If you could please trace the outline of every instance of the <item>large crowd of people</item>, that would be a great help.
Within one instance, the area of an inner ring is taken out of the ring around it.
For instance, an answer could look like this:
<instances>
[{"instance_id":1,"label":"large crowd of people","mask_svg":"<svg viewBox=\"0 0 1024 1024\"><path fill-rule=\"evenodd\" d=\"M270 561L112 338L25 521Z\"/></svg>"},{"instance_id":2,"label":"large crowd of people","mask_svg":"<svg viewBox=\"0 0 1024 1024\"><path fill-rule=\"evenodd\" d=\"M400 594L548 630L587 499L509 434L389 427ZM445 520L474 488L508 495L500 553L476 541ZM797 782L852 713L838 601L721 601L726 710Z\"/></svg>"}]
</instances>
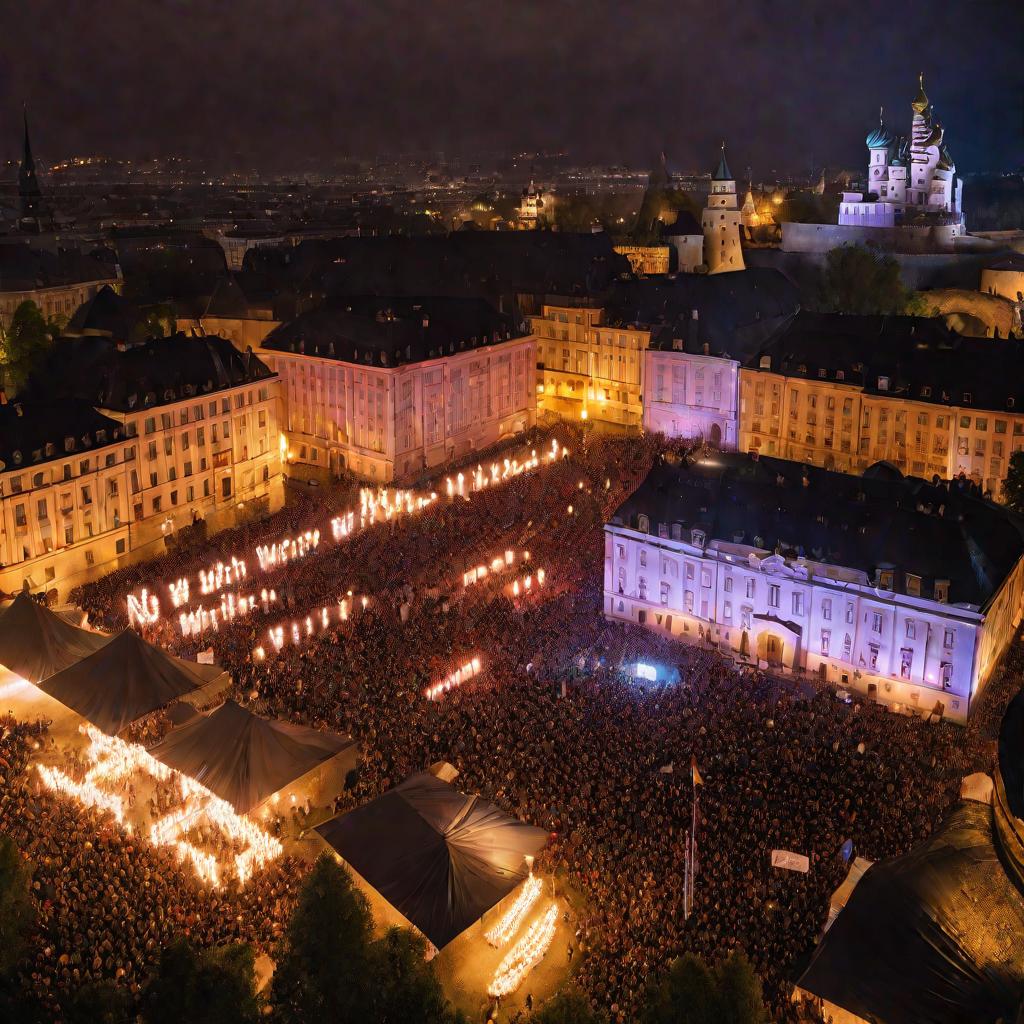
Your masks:
<instances>
[{"instance_id":1,"label":"large crowd of people","mask_svg":"<svg viewBox=\"0 0 1024 1024\"><path fill-rule=\"evenodd\" d=\"M217 661L232 673L236 695L258 712L356 735L363 751L357 782L334 802L342 810L371 798L436 761L449 761L461 772L457 783L551 833L542 864L575 899L577 942L564 957L584 992L616 1021L632 1021L648 981L685 949L714 958L741 947L753 961L778 1020L794 1013L788 1001L795 969L820 935L830 895L845 875L844 842L870 860L903 852L927 836L958 796L962 776L992 767L994 724L1005 701L998 679L991 687L990 707L968 729L894 714L874 704L844 701L809 681L765 675L698 640L688 645L637 627L607 623L602 614L603 521L666 451L657 439L615 439L562 428L557 437L572 456L463 499L441 500L416 515L377 525L260 579L284 596L283 603L198 638L183 638L170 621L146 626L147 635L185 657L212 645ZM116 977L136 986L162 944L183 931L205 945L242 937L267 950L286 917L302 866L289 858L262 872L243 891L207 892L168 856L91 813L37 791L24 767L32 740L27 728L7 723L1 749L7 782L0 797L0 829L11 832L35 865L35 886L42 908L40 936L25 974L36 991L53 994L86 978ZM298 502L276 517L86 586L77 597L98 627L122 627L129 590L176 578L241 548L325 521L331 503L353 498L351 491ZM266 643L267 628L335 602L350 590L370 598L348 618L276 651ZM530 552L529 565L546 570L545 585L513 596L502 573L463 589L462 573L508 549ZM699 802L694 912L683 917L684 849L696 792ZM621 668L640 658L679 668L679 683L656 685L634 681ZM483 671L433 701L423 691L473 656ZM807 854L812 865L806 874L771 867L772 848ZM701 787L692 785L691 761L700 766Z\"/></svg>"}]
</instances>

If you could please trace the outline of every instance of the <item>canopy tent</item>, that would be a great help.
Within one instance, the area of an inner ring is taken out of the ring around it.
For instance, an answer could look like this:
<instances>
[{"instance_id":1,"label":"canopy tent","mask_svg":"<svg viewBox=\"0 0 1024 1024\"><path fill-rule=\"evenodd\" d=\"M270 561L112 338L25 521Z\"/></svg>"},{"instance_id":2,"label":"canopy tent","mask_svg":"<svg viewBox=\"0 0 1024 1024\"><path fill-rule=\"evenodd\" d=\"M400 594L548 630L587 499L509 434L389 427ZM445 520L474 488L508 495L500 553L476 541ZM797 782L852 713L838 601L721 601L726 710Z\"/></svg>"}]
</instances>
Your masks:
<instances>
[{"instance_id":1,"label":"canopy tent","mask_svg":"<svg viewBox=\"0 0 1024 1024\"><path fill-rule=\"evenodd\" d=\"M218 666L204 666L179 659L146 642L134 630L124 630L94 653L39 683L40 689L109 734L114 735L136 720L176 700L193 694L224 673Z\"/></svg>"},{"instance_id":2,"label":"canopy tent","mask_svg":"<svg viewBox=\"0 0 1024 1024\"><path fill-rule=\"evenodd\" d=\"M884 1024L914 1020L923 1024L952 1024L956 1021L1015 1019L1024 982L1024 897L1004 870L994 840L991 806L966 799L961 802L933 836L908 854L874 864L865 873L815 951L797 986L864 1020Z\"/></svg>"},{"instance_id":3,"label":"canopy tent","mask_svg":"<svg viewBox=\"0 0 1024 1024\"><path fill-rule=\"evenodd\" d=\"M248 812L282 789L333 759L339 759L338 769L347 771L354 767L358 756L358 746L352 738L282 721L261 718L229 700L210 714L198 716L174 729L150 750L150 754L168 766L189 776L232 805L238 813Z\"/></svg>"},{"instance_id":4,"label":"canopy tent","mask_svg":"<svg viewBox=\"0 0 1024 1024\"><path fill-rule=\"evenodd\" d=\"M342 858L440 950L511 892L528 874L524 857L534 855L545 845L547 833L508 816L478 796L467 796L429 773L419 773L362 807L316 827L323 838Z\"/></svg>"},{"instance_id":5,"label":"canopy tent","mask_svg":"<svg viewBox=\"0 0 1024 1024\"><path fill-rule=\"evenodd\" d=\"M0 611L0 664L32 683L36 683L92 655L110 641L110 636L79 628L35 601L28 594L20 593L8 607Z\"/></svg>"}]
</instances>

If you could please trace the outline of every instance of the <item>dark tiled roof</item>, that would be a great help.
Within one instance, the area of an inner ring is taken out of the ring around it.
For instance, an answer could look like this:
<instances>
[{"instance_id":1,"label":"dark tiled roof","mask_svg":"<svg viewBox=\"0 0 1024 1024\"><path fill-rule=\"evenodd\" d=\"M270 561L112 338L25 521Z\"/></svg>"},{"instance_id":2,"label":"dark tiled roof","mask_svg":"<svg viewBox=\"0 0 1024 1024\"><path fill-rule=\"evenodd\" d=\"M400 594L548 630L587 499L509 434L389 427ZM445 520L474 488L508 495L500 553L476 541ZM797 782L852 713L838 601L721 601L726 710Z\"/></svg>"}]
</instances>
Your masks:
<instances>
[{"instance_id":1,"label":"dark tiled roof","mask_svg":"<svg viewBox=\"0 0 1024 1024\"><path fill-rule=\"evenodd\" d=\"M328 296L377 295L425 295L480 296L496 302L498 295L516 293L582 295L601 291L619 276L631 274L628 260L615 252L608 235L538 231L522 232L458 231L446 236L422 237L358 237L306 241L286 250L258 249L247 254L245 267L275 274L278 281L299 289L321 288Z\"/></svg>"},{"instance_id":2,"label":"dark tiled roof","mask_svg":"<svg viewBox=\"0 0 1024 1024\"><path fill-rule=\"evenodd\" d=\"M139 321L138 311L128 302L109 286L105 285L89 300L80 306L70 320L65 330L68 336L88 334L102 334L121 340L126 340L131 337Z\"/></svg>"},{"instance_id":3,"label":"dark tiled roof","mask_svg":"<svg viewBox=\"0 0 1024 1024\"><path fill-rule=\"evenodd\" d=\"M32 248L26 244L0 244L0 291L21 291L109 279L116 273L110 264L92 255L84 255L76 251L62 251L55 253L48 250Z\"/></svg>"},{"instance_id":4,"label":"dark tiled roof","mask_svg":"<svg viewBox=\"0 0 1024 1024\"><path fill-rule=\"evenodd\" d=\"M362 297L311 311L275 329L262 344L264 348L353 362L392 366L431 358L522 336L514 328L510 317L500 314L484 300L471 298Z\"/></svg>"},{"instance_id":5,"label":"dark tiled roof","mask_svg":"<svg viewBox=\"0 0 1024 1024\"><path fill-rule=\"evenodd\" d=\"M79 400L44 400L0 404L0 461L8 471L31 466L66 456L71 453L82 453L120 440L123 428L119 423L99 413L87 403Z\"/></svg>"},{"instance_id":6,"label":"dark tiled roof","mask_svg":"<svg viewBox=\"0 0 1024 1024\"><path fill-rule=\"evenodd\" d=\"M152 407L272 377L272 371L252 353L241 353L227 340L216 336L190 337L180 333L167 338L153 339L120 350L112 340L99 337L70 338L60 341L49 351L44 368L30 380L29 394L78 397L99 407L124 412L139 408Z\"/></svg>"},{"instance_id":7,"label":"dark tiled roof","mask_svg":"<svg viewBox=\"0 0 1024 1024\"><path fill-rule=\"evenodd\" d=\"M703 229L692 213L687 210L680 210L676 220L671 224L663 227L661 233L663 237L703 235Z\"/></svg>"},{"instance_id":8,"label":"dark tiled roof","mask_svg":"<svg viewBox=\"0 0 1024 1024\"><path fill-rule=\"evenodd\" d=\"M889 317L802 312L748 359L748 367L757 369L763 356L771 357L770 371L790 376L844 382L874 393L890 393L908 399L998 411L1024 408L1024 343L1013 339L1002 341L960 336L946 327L943 318Z\"/></svg>"},{"instance_id":9,"label":"dark tiled roof","mask_svg":"<svg viewBox=\"0 0 1024 1024\"><path fill-rule=\"evenodd\" d=\"M1024 272L1024 254L1020 253L1012 253L988 265L986 269L998 271L1007 271Z\"/></svg>"},{"instance_id":10,"label":"dark tiled roof","mask_svg":"<svg viewBox=\"0 0 1024 1024\"><path fill-rule=\"evenodd\" d=\"M618 509L613 520L633 526L639 513L648 515L653 534L657 523L677 523L705 530L708 539L740 543L865 572L872 579L877 567L895 567L895 591L905 592L905 572L922 578L922 593L930 596L935 579L950 580L949 602L984 606L1024 552L1024 520L1004 508L974 496L956 483L935 486L917 478L894 478L890 471L855 477L782 460L724 453L705 461L664 463L655 467L638 490Z\"/></svg>"},{"instance_id":11,"label":"dark tiled roof","mask_svg":"<svg viewBox=\"0 0 1024 1024\"><path fill-rule=\"evenodd\" d=\"M673 349L673 339L680 338L686 351L701 353L706 342L712 355L728 355L741 360L765 343L799 308L798 291L784 275L774 269L754 268L739 272L715 275L679 274L669 279L646 279L618 282L611 289L605 302L609 322L636 323L652 327L651 348Z\"/></svg>"}]
</instances>

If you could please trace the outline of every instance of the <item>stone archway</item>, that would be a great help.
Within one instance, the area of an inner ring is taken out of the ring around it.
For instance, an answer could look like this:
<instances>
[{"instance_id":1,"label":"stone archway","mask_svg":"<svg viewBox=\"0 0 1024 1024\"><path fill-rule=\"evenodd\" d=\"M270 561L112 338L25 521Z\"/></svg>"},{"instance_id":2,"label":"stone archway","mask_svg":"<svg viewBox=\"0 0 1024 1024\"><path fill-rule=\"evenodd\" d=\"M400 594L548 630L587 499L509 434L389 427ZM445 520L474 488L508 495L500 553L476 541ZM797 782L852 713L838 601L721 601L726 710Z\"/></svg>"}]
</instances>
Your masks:
<instances>
[{"instance_id":1,"label":"stone archway","mask_svg":"<svg viewBox=\"0 0 1024 1024\"><path fill-rule=\"evenodd\" d=\"M717 423L712 423L709 434L709 443L716 448L720 448L722 443L722 427Z\"/></svg>"},{"instance_id":2,"label":"stone archway","mask_svg":"<svg viewBox=\"0 0 1024 1024\"><path fill-rule=\"evenodd\" d=\"M762 630L757 637L757 654L759 661L765 661L771 668L778 668L785 665L786 643L780 634L770 630Z\"/></svg>"}]
</instances>

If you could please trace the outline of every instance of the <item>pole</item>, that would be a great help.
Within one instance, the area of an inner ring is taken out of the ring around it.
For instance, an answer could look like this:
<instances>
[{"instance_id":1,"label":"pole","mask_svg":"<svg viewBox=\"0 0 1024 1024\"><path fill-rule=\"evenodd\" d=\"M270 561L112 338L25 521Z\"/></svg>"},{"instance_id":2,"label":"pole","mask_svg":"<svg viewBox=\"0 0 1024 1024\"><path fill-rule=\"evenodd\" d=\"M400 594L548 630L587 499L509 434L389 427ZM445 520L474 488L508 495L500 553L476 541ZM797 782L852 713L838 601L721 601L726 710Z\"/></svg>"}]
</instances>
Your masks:
<instances>
[{"instance_id":1,"label":"pole","mask_svg":"<svg viewBox=\"0 0 1024 1024\"><path fill-rule=\"evenodd\" d=\"M687 830L684 851L684 921L688 920L689 912L689 891L690 875L689 871L690 865L690 834Z\"/></svg>"},{"instance_id":2,"label":"pole","mask_svg":"<svg viewBox=\"0 0 1024 1024\"><path fill-rule=\"evenodd\" d=\"M692 825L690 835L690 900L691 910L694 901L695 887L695 878L697 870L697 802L698 798L696 782L692 779L693 798L692 803Z\"/></svg>"}]
</instances>

